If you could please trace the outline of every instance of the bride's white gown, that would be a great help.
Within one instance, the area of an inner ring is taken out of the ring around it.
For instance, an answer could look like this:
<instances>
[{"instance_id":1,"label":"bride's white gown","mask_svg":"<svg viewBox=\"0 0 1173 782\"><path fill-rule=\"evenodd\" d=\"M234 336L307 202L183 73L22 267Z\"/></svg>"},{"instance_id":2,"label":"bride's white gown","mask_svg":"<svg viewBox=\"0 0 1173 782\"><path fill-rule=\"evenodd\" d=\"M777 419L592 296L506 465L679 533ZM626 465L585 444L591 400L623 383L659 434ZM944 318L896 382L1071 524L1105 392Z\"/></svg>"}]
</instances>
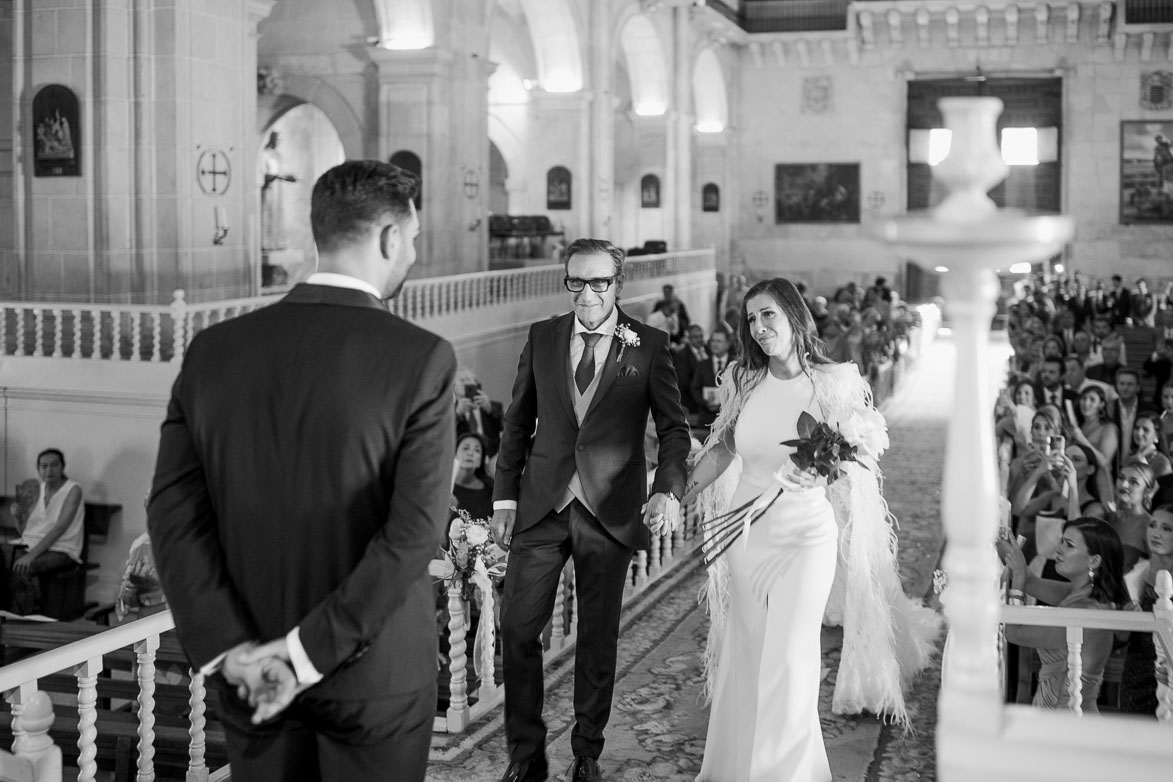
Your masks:
<instances>
[{"instance_id":1,"label":"bride's white gown","mask_svg":"<svg viewBox=\"0 0 1173 782\"><path fill-rule=\"evenodd\" d=\"M823 486L787 492L726 553L729 569L729 604L727 624L715 679L704 759L698 782L829 782L831 777L818 715L821 662L820 628L836 569L838 528ZM804 409L822 421L807 375L781 381L768 373L746 401L735 428L736 449L743 460L743 471L730 507L735 508L777 485L772 476L794 450L779 444L797 437L797 420Z\"/></svg>"}]
</instances>

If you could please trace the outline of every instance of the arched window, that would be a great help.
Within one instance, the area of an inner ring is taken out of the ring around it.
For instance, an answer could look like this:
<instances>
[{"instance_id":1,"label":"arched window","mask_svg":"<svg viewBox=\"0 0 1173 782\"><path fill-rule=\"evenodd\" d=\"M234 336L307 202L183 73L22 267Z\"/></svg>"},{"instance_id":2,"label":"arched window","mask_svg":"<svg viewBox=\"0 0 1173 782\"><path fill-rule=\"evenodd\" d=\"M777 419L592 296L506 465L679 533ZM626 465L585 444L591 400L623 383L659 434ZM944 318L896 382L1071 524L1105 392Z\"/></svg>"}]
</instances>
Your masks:
<instances>
[{"instance_id":1,"label":"arched window","mask_svg":"<svg viewBox=\"0 0 1173 782\"><path fill-rule=\"evenodd\" d=\"M547 210L568 210L572 208L572 174L565 166L554 166L547 171Z\"/></svg>"},{"instance_id":2,"label":"arched window","mask_svg":"<svg viewBox=\"0 0 1173 782\"><path fill-rule=\"evenodd\" d=\"M648 174L641 178L641 208L660 208L661 204L660 183L659 177L653 174Z\"/></svg>"},{"instance_id":3,"label":"arched window","mask_svg":"<svg viewBox=\"0 0 1173 782\"><path fill-rule=\"evenodd\" d=\"M702 212L720 212L720 190L717 184L709 182L705 184L702 189Z\"/></svg>"},{"instance_id":4,"label":"arched window","mask_svg":"<svg viewBox=\"0 0 1173 782\"><path fill-rule=\"evenodd\" d=\"M391 155L389 162L394 165L398 166L420 178L420 186L419 191L414 201L417 212L422 208L423 181L421 160L417 154L407 150L400 150Z\"/></svg>"}]
</instances>

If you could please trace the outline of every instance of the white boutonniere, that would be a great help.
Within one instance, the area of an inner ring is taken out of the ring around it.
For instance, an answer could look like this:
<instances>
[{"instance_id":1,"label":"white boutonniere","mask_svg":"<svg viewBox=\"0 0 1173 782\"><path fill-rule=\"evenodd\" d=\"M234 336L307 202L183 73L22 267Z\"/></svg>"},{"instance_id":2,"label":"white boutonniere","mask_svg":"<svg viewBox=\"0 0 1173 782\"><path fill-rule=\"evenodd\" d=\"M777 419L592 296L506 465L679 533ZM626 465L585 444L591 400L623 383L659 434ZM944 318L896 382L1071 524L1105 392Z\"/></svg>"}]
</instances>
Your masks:
<instances>
[{"instance_id":1,"label":"white boutonniere","mask_svg":"<svg viewBox=\"0 0 1173 782\"><path fill-rule=\"evenodd\" d=\"M619 340L620 344L620 349L617 358L617 363L622 361L624 350L628 347L634 348L640 346L640 337L626 324L619 324L615 331L615 338Z\"/></svg>"}]
</instances>

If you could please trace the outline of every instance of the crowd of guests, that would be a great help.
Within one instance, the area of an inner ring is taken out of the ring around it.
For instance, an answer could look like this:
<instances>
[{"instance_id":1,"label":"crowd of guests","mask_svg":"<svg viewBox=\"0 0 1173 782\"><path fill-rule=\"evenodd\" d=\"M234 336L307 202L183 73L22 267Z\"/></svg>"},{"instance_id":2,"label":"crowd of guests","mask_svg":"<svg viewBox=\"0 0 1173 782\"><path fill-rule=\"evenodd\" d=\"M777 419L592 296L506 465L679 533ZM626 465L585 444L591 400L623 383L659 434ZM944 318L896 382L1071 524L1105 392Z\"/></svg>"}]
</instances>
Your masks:
<instances>
[{"instance_id":1,"label":"crowd of guests","mask_svg":"<svg viewBox=\"0 0 1173 782\"><path fill-rule=\"evenodd\" d=\"M1173 382L1169 381L1173 351L1173 285L1154 295L1142 279L1130 290L1118 274L1107 288L1100 280L1086 280L1078 273L1052 280L1035 279L1007 307L1007 324L1012 350L1008 382L997 403L995 427L1007 524L997 546L1007 569L1010 599L1064 607L1151 611L1155 598L1154 583L1157 572L1173 569L1173 471L1169 448L1173 433ZM1121 634L1088 628L1082 650L1083 711L1095 711L1110 660L1117 659L1121 672L1118 687L1105 688L1105 702L1123 712L1155 716L1156 677L1151 633ZM1036 650L1039 662L1034 704L1066 709L1067 643L1064 628L1009 627L1007 641ZM1020 653L1017 665L1028 665L1030 656Z\"/></svg>"}]
</instances>

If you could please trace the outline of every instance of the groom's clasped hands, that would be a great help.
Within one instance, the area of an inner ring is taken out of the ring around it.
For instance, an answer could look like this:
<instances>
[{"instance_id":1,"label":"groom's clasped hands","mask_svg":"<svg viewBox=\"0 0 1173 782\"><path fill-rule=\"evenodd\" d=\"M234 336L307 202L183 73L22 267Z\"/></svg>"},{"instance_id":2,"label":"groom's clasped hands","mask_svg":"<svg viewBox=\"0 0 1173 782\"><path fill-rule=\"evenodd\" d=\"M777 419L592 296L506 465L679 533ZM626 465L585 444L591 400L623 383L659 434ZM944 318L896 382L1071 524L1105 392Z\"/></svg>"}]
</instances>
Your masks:
<instances>
[{"instance_id":1,"label":"groom's clasped hands","mask_svg":"<svg viewBox=\"0 0 1173 782\"><path fill-rule=\"evenodd\" d=\"M651 496L645 508L643 522L654 534L658 534L662 536L670 534L679 528L681 524L680 509L680 502L674 495L663 493L658 493Z\"/></svg>"},{"instance_id":2,"label":"groom's clasped hands","mask_svg":"<svg viewBox=\"0 0 1173 782\"><path fill-rule=\"evenodd\" d=\"M243 643L230 650L225 656L221 664L220 671L226 681L235 686L237 696L254 709L252 723L257 724L273 718L290 705L295 697L307 687L300 684L291 666L286 642L284 637L274 641L260 645L254 642Z\"/></svg>"}]
</instances>

